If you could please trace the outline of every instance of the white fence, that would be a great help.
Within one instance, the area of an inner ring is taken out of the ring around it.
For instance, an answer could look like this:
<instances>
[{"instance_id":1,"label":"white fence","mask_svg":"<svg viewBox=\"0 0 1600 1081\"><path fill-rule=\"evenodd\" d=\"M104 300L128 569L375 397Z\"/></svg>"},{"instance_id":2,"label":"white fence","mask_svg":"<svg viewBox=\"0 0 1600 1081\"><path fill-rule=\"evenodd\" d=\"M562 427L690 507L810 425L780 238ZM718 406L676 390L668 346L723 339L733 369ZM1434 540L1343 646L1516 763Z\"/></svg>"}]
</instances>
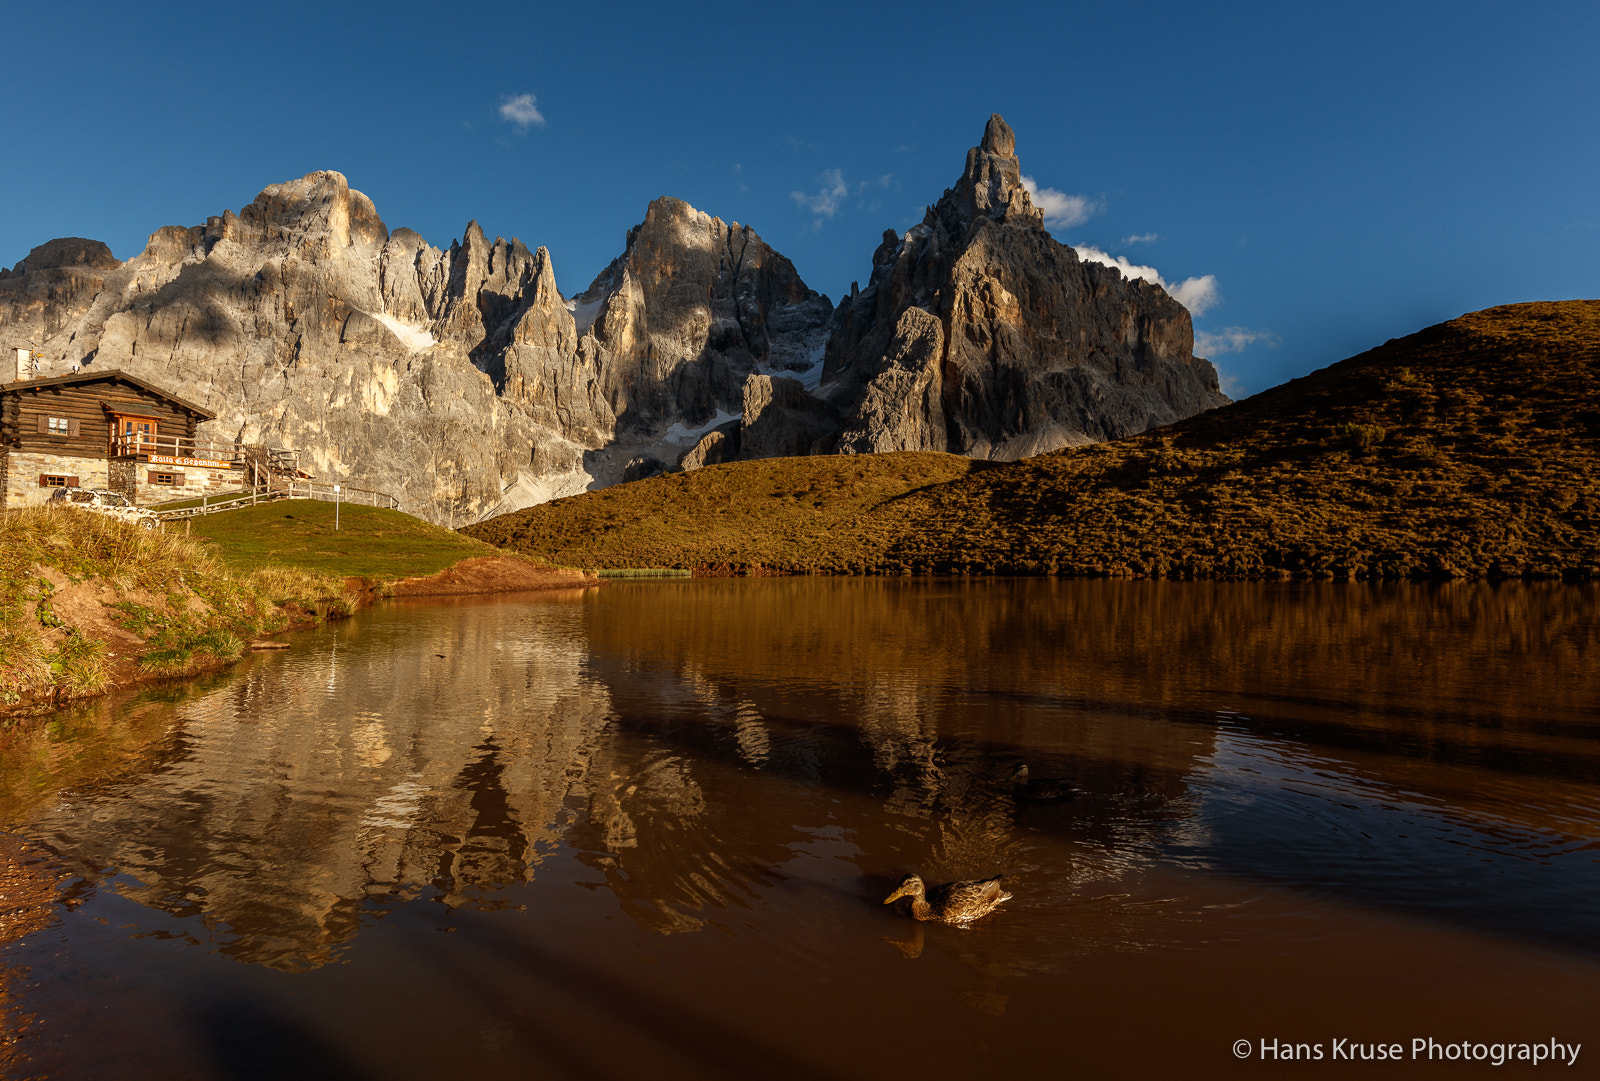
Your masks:
<instances>
[{"instance_id":1,"label":"white fence","mask_svg":"<svg viewBox=\"0 0 1600 1081\"><path fill-rule=\"evenodd\" d=\"M211 497L202 497L199 505L166 510L152 508L163 521L178 520L217 513L284 499L310 499L399 510L399 499L386 493L340 485L337 494L333 485L306 481L279 481L270 488L263 486L244 491Z\"/></svg>"}]
</instances>

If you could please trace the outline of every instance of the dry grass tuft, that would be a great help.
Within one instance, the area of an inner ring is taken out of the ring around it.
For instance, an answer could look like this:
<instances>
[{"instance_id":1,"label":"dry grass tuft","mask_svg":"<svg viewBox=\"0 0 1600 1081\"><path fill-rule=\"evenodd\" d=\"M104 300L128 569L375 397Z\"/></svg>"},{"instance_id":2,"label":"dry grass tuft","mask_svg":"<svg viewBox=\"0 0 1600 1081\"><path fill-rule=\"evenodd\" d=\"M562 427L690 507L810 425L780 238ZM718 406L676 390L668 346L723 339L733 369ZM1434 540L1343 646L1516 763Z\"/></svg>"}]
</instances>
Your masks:
<instances>
[{"instance_id":1,"label":"dry grass tuft","mask_svg":"<svg viewBox=\"0 0 1600 1081\"><path fill-rule=\"evenodd\" d=\"M66 580L66 595L103 585L122 600L95 604L92 622L108 619L144 640L147 648L139 666L146 672L180 674L208 664L235 659L242 653L246 639L287 626L283 604L297 602L309 608L341 596L342 582L332 576L296 568L230 569L203 540L141 529L117 519L70 508L45 507L0 513L0 708L26 701L53 701L100 693L113 675L106 644L89 626L73 626L58 613L57 583Z\"/></svg>"}]
</instances>

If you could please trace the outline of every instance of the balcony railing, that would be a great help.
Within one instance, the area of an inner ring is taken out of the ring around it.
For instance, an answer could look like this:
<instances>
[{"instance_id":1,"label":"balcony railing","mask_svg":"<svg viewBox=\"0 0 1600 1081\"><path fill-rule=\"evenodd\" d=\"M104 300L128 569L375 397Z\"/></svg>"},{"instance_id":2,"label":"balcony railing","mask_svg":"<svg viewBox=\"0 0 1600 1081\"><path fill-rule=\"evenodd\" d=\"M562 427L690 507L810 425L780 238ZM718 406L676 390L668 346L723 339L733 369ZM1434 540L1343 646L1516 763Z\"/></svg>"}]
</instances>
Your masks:
<instances>
[{"instance_id":1,"label":"balcony railing","mask_svg":"<svg viewBox=\"0 0 1600 1081\"><path fill-rule=\"evenodd\" d=\"M135 432L113 435L111 446L112 456L160 456L199 462L217 462L232 467L243 467L250 458L250 445L239 443ZM265 446L265 464L271 472L286 476L297 476L299 469L299 451ZM187 464L182 461L168 464Z\"/></svg>"}]
</instances>

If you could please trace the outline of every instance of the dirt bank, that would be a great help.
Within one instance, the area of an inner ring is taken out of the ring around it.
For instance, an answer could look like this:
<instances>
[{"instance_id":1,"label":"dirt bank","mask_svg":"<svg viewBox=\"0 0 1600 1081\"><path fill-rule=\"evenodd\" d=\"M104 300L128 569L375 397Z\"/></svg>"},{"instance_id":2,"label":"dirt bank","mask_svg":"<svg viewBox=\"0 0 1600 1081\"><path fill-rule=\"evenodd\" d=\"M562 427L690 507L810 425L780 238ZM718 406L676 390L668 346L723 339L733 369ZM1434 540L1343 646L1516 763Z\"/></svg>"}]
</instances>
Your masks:
<instances>
[{"instance_id":1,"label":"dirt bank","mask_svg":"<svg viewBox=\"0 0 1600 1081\"><path fill-rule=\"evenodd\" d=\"M600 584L597 577L575 569L544 566L514 557L487 556L468 559L434 575L402 579L391 584L392 596L400 597L448 596L580 587Z\"/></svg>"}]
</instances>

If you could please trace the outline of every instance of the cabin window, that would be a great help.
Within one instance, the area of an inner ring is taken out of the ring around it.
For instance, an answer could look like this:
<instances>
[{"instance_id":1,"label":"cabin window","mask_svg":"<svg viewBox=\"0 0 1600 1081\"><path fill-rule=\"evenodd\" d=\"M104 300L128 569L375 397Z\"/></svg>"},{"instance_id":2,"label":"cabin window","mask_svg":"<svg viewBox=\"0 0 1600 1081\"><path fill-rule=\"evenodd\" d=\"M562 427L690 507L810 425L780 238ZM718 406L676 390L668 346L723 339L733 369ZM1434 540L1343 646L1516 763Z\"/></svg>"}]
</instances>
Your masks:
<instances>
[{"instance_id":1,"label":"cabin window","mask_svg":"<svg viewBox=\"0 0 1600 1081\"><path fill-rule=\"evenodd\" d=\"M158 471L151 471L148 475L148 483L152 485L184 486L184 475L178 472Z\"/></svg>"},{"instance_id":2,"label":"cabin window","mask_svg":"<svg viewBox=\"0 0 1600 1081\"><path fill-rule=\"evenodd\" d=\"M41 474L39 482L41 487L53 488L76 487L79 479L75 476L65 475Z\"/></svg>"},{"instance_id":3,"label":"cabin window","mask_svg":"<svg viewBox=\"0 0 1600 1081\"><path fill-rule=\"evenodd\" d=\"M37 429L40 434L47 434L54 437L76 436L80 434L79 421L68 418L40 414L37 419Z\"/></svg>"}]
</instances>

